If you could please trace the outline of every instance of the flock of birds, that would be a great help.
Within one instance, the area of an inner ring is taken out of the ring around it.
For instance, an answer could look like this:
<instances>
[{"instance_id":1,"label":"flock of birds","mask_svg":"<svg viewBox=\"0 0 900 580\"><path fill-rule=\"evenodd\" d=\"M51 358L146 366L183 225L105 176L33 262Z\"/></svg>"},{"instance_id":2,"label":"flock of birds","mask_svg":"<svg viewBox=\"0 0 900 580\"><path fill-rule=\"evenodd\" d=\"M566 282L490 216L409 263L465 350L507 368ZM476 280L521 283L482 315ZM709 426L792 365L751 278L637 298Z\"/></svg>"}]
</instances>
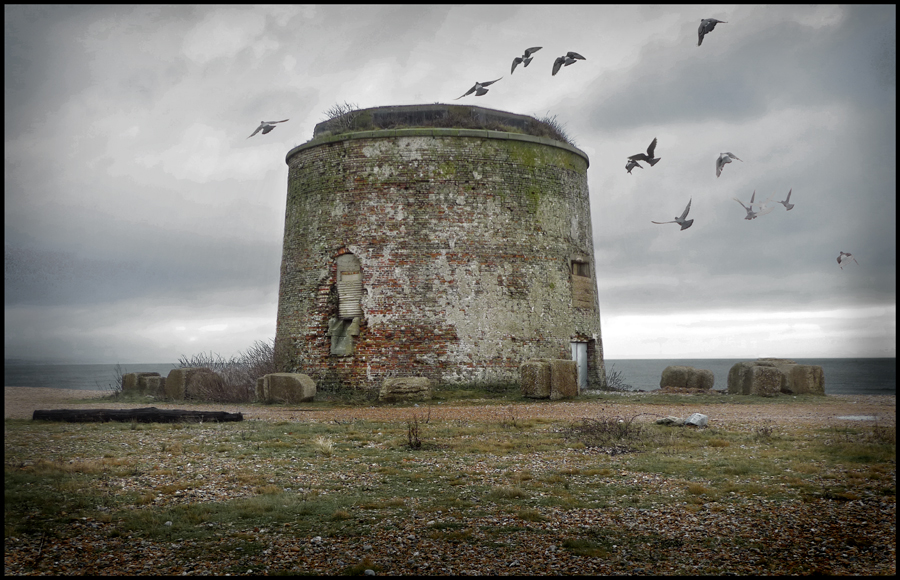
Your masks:
<instances>
[{"instance_id":1,"label":"flock of birds","mask_svg":"<svg viewBox=\"0 0 900 580\"><path fill-rule=\"evenodd\" d=\"M645 162L652 168L662 159L654 156L658 138L654 138L645 151L627 157L625 168L629 176L634 168L645 168L638 162ZM774 207L769 205L772 195L763 203L755 202L755 189L747 206L740 199L734 198L746 211L745 220L753 220L772 211ZM555 58L550 75L555 76L561 69L587 58L573 51L569 51L564 55ZM512 62L510 74L513 74L518 66L528 67L534 59L534 53L544 48L539 46L525 49L523 55L515 57ZM703 18L698 29L698 46L701 46L705 36L714 30L717 24L728 23L714 18ZM655 224L665 224L674 223L679 225L681 230L689 229L695 220L687 218L692 202L692 197L681 215L670 221L650 221ZM502 77L493 80L476 82L467 92L453 100L458 100L474 93L476 97L485 95L489 91L488 87L502 79ZM720 177L725 165L735 160L744 162L732 152L721 152L715 163L716 177ZM289 119L278 121L262 121L248 139L260 132L266 134L273 130L276 124L285 122ZM858 264L855 258L849 253L841 251L837 259L839 265L843 270L843 264L851 259ZM790 201L792 188L784 200L775 203L784 205L786 211L790 211L794 206Z\"/></svg>"},{"instance_id":2,"label":"flock of birds","mask_svg":"<svg viewBox=\"0 0 900 580\"><path fill-rule=\"evenodd\" d=\"M553 64L551 75L555 76L563 66L568 66L580 60L587 60L583 56L573 51L569 51L564 55L556 58ZM514 58L511 67L511 74L513 74L517 66L521 63L525 68L532 62L534 53L542 49L542 47L532 47L525 50L523 56ZM482 96L488 92L486 87L502 79L503 77L490 81L484 81L476 82L472 88L462 95L453 100L458 100L473 93L477 96Z\"/></svg>"},{"instance_id":3,"label":"flock of birds","mask_svg":"<svg viewBox=\"0 0 900 580\"><path fill-rule=\"evenodd\" d=\"M755 202L755 189L747 206L740 199L734 198L746 211L745 220L752 220L769 213L775 208L770 205L772 196L762 203ZM654 157L657 141L655 137L645 153L639 153L628 157L625 168L630 175L633 168L644 168L637 162L644 161L652 167L661 159ZM680 226L681 230L689 229L695 220L687 218L692 202L692 197L681 215L669 221L650 221L655 224L663 224L674 223ZM712 18L702 19L698 31L698 46L702 45L705 35L713 31L717 24L728 22ZM729 152L721 152L716 161L716 178L720 176L725 165L735 160L743 161L733 153ZM843 264L851 260L858 263L851 253L840 251L837 261L842 270ZM775 202L784 206L785 210L789 211L794 208L794 204L790 202L792 187L784 200Z\"/></svg>"}]
</instances>

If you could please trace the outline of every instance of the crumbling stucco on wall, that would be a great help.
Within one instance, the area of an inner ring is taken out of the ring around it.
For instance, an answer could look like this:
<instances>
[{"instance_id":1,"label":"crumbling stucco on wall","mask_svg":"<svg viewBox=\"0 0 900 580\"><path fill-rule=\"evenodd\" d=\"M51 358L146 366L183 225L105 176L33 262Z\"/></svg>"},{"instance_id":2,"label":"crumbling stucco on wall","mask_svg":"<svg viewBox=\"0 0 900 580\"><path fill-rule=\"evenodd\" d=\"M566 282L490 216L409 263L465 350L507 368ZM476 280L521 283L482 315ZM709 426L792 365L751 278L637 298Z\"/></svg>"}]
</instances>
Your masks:
<instances>
[{"instance_id":1,"label":"crumbling stucco on wall","mask_svg":"<svg viewBox=\"0 0 900 580\"><path fill-rule=\"evenodd\" d=\"M594 289L592 308L573 306L571 261L589 263L592 279L594 270L586 156L576 149L536 137L481 131L414 129L345 134L296 147L288 156L289 178L275 355L280 371L305 373L318 381L339 383L354 388L377 388L385 376L425 376L437 382L517 382L521 362L534 358L569 358L571 340L593 340L589 384L595 388L604 381L598 300ZM350 253L358 259L362 278L361 317L350 355L332 353L328 321L338 315L337 257Z\"/></svg>"}]
</instances>

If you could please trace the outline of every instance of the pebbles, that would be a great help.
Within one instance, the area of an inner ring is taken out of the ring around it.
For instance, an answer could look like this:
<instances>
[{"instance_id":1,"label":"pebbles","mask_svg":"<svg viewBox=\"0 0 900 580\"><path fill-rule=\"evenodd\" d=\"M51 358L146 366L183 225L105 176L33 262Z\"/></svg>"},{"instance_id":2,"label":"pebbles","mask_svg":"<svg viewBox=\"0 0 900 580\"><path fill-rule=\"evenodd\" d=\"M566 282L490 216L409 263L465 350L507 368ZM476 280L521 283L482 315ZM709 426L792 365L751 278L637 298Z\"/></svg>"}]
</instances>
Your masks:
<instances>
[{"instance_id":1,"label":"pebbles","mask_svg":"<svg viewBox=\"0 0 900 580\"><path fill-rule=\"evenodd\" d=\"M112 525L86 520L73 523L78 539L48 539L43 546L43 558L35 565L41 537L24 535L6 538L5 567L6 575L34 574L47 575L92 574L115 575L159 575L248 573L267 574L286 572L338 575L363 562L377 575L550 574L633 574L640 568L645 575L694 574L801 574L814 572L847 575L896 574L895 504L887 502L768 502L760 499L727 509L702 507L695 511L669 506L651 509L617 508L600 510L547 508L540 510L546 521L528 522L497 512L464 521L468 535L464 541L424 532L422 519L413 517L362 537L295 538L252 528L233 532L246 542L266 547L253 554L216 551L215 542L202 543L193 541L157 542L109 536ZM497 528L508 530L499 537ZM399 544L397 536L409 539Z\"/></svg>"},{"instance_id":2,"label":"pebbles","mask_svg":"<svg viewBox=\"0 0 900 580\"><path fill-rule=\"evenodd\" d=\"M674 504L667 494L686 483L660 474L635 471L594 449L567 449L508 455L475 454L462 457L439 453L411 455L418 469L446 479L456 496L477 506L463 511L454 505L430 512L423 496L402 497L402 510L352 512L373 522L347 536L318 524L299 534L297 525L205 524L210 533L203 541L180 537L170 515L157 522L172 537L157 541L126 535L105 509L81 514L45 534L23 531L5 536L4 570L7 575L128 575L321 574L427 575L508 574L800 574L893 575L896 571L896 505L892 497L859 494L862 499L806 498L773 501L753 494L702 503ZM212 424L182 430L168 427L129 431L125 426L106 442L95 435L111 431L91 426L55 426L53 430L12 437L7 426L6 457L22 457L17 469L56 458L77 473L106 470L101 484L110 494L145 493L147 502L133 509L151 509L228 501L251 496L268 486L300 495L312 490L322 494L379 486L379 469L398 469L384 461L380 467L363 455L351 458L338 454L317 465L283 455L272 461L255 456L257 444L232 431L228 439ZM716 404L695 410L688 395L682 405L641 405L624 403L573 402L478 406L430 406L432 420L499 423L510 418L576 419L606 413L652 421L664 415L685 416L695 411L710 415L710 425L752 430L763 421L776 422L780 431L795 425L834 425L854 400L853 412L893 422L895 398L833 397L807 404ZM513 489L518 473L524 482L570 471L574 490L606 485L609 478L641 494L641 510L613 498L601 509L546 506L537 501L543 491L535 487L515 508L493 501L490 490ZM322 422L365 420L403 422L415 413L422 419L428 409L388 407L331 409L312 412L253 406L244 411L269 421ZM570 469L575 458L594 458L606 468L593 474ZM296 443L287 425L272 445ZM140 458L138 473L127 463L117 463L120 454ZM410 493L425 484L415 480L409 483ZM239 464L249 481L234 476ZM359 440L359 450L369 443L367 435ZM896 484L888 476L883 485L889 489Z\"/></svg>"}]
</instances>

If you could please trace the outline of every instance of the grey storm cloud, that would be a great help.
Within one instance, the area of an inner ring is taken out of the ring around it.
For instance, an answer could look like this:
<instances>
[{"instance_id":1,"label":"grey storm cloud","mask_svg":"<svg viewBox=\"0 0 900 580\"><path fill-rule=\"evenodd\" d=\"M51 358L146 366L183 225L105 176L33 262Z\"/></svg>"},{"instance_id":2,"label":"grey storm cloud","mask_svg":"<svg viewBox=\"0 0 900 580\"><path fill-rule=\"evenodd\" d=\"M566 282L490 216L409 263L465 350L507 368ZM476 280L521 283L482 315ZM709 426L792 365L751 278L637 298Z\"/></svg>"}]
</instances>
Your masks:
<instances>
[{"instance_id":1,"label":"grey storm cloud","mask_svg":"<svg viewBox=\"0 0 900 580\"><path fill-rule=\"evenodd\" d=\"M690 331L708 330L691 352L717 352L718 343L753 344L740 325L772 316L816 339L810 351L831 357L875 344L882 355L896 352L895 325L880 326L872 321L896 309L896 6L584 6L568 12L553 6L18 6L5 6L4 65L5 95L4 295L6 356L93 360L144 359L173 360L190 349L233 352L274 335L288 171L284 155L309 139L332 105L347 102L363 107L452 101L477 80L503 78L467 104L556 119L590 158L588 177L605 351L629 356L678 346L672 338L691 315ZM733 197L781 200L791 190L794 207L747 221ZM625 173L626 157L643 150L657 137L659 164ZM686 231L651 224L680 214L689 198L694 225ZM528 46L542 46L529 68L508 76L511 60ZM553 58L574 50L587 59L552 77ZM698 20L711 17L726 20L697 47ZM715 161L721 151L732 151L743 160L715 176ZM267 135L245 139L262 120L291 119ZM859 262L841 271L835 260L840 250L852 252ZM788 334L764 346L776 350L803 342Z\"/></svg>"}]
</instances>

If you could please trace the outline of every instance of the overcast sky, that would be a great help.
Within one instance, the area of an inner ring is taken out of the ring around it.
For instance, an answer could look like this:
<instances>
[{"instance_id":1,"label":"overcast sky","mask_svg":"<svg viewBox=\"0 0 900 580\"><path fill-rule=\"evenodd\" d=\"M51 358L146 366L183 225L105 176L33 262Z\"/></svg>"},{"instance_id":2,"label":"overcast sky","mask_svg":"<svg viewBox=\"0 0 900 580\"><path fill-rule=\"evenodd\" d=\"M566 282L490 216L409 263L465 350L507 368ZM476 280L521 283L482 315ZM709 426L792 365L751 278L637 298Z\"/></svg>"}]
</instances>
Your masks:
<instances>
[{"instance_id":1,"label":"overcast sky","mask_svg":"<svg viewBox=\"0 0 900 580\"><path fill-rule=\"evenodd\" d=\"M275 335L287 179L286 152L309 139L329 108L344 101L364 107L451 102L477 82L504 77L485 94L455 101L540 117L553 115L591 162L588 170L603 342L607 359L896 356L896 6L572 6L353 6L312 7L6 6L4 44L5 357L81 362L174 362L179 356L211 351L229 357ZM733 198L781 201L791 189L794 206L750 220ZM646 148L657 137L657 166L625 172L625 158ZM650 222L672 220L692 198L690 230ZM531 46L542 46L529 67L510 72L511 60ZM552 61L569 50L587 57L551 76ZM696 45L700 18L726 20ZM716 177L715 160L724 150L741 157ZM247 138L262 120L284 120L272 133ZM842 250L858 259L841 269L836 260Z\"/></svg>"}]
</instances>

